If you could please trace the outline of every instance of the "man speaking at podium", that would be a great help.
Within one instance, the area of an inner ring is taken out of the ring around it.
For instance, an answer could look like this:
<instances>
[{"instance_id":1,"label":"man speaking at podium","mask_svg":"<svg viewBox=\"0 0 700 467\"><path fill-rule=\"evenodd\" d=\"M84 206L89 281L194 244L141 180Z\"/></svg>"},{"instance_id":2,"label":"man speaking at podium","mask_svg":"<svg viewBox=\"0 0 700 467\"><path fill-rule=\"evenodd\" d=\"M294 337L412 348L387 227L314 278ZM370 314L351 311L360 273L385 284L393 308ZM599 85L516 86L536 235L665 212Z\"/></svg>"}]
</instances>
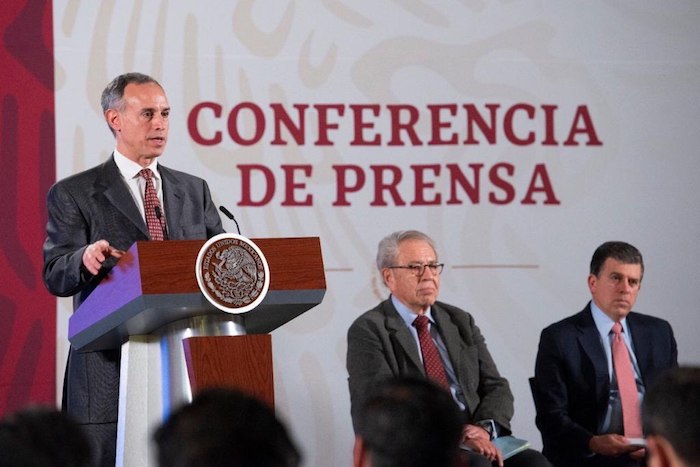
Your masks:
<instances>
[{"instance_id":1,"label":"man speaking at podium","mask_svg":"<svg viewBox=\"0 0 700 467\"><path fill-rule=\"evenodd\" d=\"M47 235L44 245L44 281L49 291L56 296L73 296L75 311L107 274L126 250L136 241L176 239L206 239L223 232L221 222L206 182L200 178L164 167L158 163L158 158L164 152L168 138L170 108L164 90L154 78L138 73L128 73L117 77L103 90L101 101L103 113L117 143L112 156L104 163L58 182L49 190L47 201L48 212ZM115 466L120 360L120 349L105 351L79 352L71 347L66 370L63 392L63 411L83 426L90 439L97 466Z\"/></svg>"}]
</instances>

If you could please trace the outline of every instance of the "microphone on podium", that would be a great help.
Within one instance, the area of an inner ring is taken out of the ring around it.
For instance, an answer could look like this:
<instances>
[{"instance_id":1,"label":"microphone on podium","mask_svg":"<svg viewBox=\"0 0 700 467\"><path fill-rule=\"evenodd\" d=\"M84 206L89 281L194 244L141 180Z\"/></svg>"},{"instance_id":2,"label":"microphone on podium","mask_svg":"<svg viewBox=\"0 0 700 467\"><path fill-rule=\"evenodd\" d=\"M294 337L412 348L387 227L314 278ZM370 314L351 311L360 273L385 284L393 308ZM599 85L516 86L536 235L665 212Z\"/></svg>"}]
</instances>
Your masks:
<instances>
[{"instance_id":1,"label":"microphone on podium","mask_svg":"<svg viewBox=\"0 0 700 467\"><path fill-rule=\"evenodd\" d=\"M219 209L226 217L227 217L234 222L237 229L238 234L241 235L241 231L240 230L239 225L234 216L227 208L220 204Z\"/></svg>"}]
</instances>

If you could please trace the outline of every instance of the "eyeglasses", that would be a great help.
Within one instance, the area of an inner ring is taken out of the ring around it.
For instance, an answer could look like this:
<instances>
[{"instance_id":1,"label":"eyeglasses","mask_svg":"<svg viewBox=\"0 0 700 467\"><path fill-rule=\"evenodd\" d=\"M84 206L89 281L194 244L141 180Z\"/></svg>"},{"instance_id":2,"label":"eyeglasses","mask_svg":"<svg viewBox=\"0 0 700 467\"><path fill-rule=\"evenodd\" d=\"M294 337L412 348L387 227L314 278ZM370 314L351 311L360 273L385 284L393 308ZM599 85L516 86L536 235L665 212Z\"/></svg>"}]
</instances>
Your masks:
<instances>
[{"instance_id":1,"label":"eyeglasses","mask_svg":"<svg viewBox=\"0 0 700 467\"><path fill-rule=\"evenodd\" d=\"M444 267L444 263L431 263L427 264L414 264L406 265L388 266L387 269L405 269L411 272L415 277L421 277L425 273L425 269L428 268L432 275L440 275Z\"/></svg>"}]
</instances>

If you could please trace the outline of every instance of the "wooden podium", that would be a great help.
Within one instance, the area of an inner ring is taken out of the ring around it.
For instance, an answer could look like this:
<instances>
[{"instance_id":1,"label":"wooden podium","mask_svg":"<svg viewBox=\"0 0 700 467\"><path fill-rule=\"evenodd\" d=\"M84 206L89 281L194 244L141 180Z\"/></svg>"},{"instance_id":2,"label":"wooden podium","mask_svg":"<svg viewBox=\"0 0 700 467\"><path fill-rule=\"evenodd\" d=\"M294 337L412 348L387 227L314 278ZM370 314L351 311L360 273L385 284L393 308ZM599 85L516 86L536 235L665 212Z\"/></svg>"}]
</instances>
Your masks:
<instances>
[{"instance_id":1,"label":"wooden podium","mask_svg":"<svg viewBox=\"0 0 700 467\"><path fill-rule=\"evenodd\" d=\"M320 303L325 293L326 286L320 242L317 237L252 239L268 260L270 281L267 295L257 307L243 314L226 313L213 306L200 292L195 273L197 256L205 240L135 242L108 275L70 318L68 335L72 346L79 350L102 350L122 347L117 456L117 465L154 465L149 440L152 430L178 405L190 401L193 393L209 386L230 386L251 394L274 406L274 383L270 332Z\"/></svg>"}]
</instances>

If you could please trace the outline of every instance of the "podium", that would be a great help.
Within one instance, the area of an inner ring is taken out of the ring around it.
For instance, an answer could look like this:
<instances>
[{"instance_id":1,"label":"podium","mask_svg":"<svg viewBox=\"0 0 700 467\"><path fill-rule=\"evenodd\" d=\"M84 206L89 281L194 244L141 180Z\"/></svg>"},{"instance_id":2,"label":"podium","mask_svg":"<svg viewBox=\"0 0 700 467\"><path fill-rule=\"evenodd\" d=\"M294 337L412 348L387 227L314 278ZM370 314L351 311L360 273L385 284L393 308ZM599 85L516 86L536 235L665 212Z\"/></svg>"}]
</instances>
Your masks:
<instances>
[{"instance_id":1,"label":"podium","mask_svg":"<svg viewBox=\"0 0 700 467\"><path fill-rule=\"evenodd\" d=\"M239 314L226 313L213 306L201 293L195 274L197 256L205 240L147 241L134 243L109 273L70 318L68 334L71 345L79 351L122 348L117 451L117 465L154 465L149 440L153 429L176 407L191 400L193 393L209 386L230 386L251 394L274 406L274 384L270 332L322 302L326 287L320 241L317 237L250 239L264 254L269 266L270 284L264 299L252 310Z\"/></svg>"}]
</instances>

